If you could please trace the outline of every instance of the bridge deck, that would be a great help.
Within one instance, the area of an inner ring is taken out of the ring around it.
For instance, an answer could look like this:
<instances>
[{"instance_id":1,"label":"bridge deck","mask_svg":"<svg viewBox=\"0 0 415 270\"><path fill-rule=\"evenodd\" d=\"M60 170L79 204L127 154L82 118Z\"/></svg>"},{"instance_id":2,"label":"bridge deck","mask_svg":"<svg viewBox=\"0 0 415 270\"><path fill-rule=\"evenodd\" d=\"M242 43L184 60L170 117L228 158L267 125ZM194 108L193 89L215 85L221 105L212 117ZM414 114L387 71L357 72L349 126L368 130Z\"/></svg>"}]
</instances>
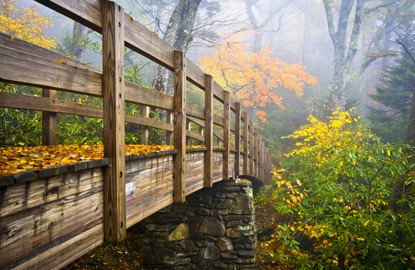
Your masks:
<instances>
[{"instance_id":1,"label":"bridge deck","mask_svg":"<svg viewBox=\"0 0 415 270\"><path fill-rule=\"evenodd\" d=\"M9 185L3 185L0 200L0 220L1 236L0 269L26 269L30 268L39 269L58 269L104 242L104 172L108 162L103 162L91 162L86 166L73 165L66 167L65 172L52 176L38 178L34 180L18 178L17 182ZM157 153L151 153L145 156L141 155L128 156L126 163L126 209L127 221L126 228L130 227L148 216L173 203L173 161L174 151L166 151ZM186 196L202 188L204 175L203 158L206 149L193 149L186 154L186 158L188 166L186 172ZM217 149L214 153L213 183L222 180L222 169L223 151ZM235 172L232 166L229 177ZM231 153L231 165L235 154Z\"/></svg>"}]
</instances>

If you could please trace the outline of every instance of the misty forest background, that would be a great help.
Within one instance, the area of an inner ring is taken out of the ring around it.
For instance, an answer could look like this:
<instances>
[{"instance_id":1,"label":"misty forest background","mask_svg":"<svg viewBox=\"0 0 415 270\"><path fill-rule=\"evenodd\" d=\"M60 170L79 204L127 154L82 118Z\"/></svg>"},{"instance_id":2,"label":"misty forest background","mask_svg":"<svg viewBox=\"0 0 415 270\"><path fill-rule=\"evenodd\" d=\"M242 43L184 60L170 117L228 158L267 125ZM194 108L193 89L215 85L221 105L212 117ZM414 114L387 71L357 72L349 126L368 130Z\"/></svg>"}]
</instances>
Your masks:
<instances>
[{"instance_id":1,"label":"misty forest background","mask_svg":"<svg viewBox=\"0 0 415 270\"><path fill-rule=\"evenodd\" d=\"M269 209L267 216L275 216L279 224L272 223L272 232L260 241L258 254L260 266L265 269L404 269L415 268L415 219L413 205L415 122L415 1L409 0L158 0L117 0L128 13L175 49L181 51L239 100L257 121L267 147L272 154L275 167L273 181L257 198L258 208ZM1 0L0 5L0 31L50 49L100 69L101 65L101 37L93 31L30 0ZM41 145L41 113L0 108L0 147ZM128 50L125 54L125 76L130 82L172 95L171 72ZM58 144L96 144L102 142L102 120L72 115L58 115ZM1 91L41 96L42 90L37 88L0 83ZM58 98L101 107L99 99L60 92ZM126 124L126 143L140 143L140 126ZM165 135L158 129L150 129L150 144L165 144ZM189 87L187 97L191 102L203 104L203 96L200 90ZM127 104L126 109L129 114L142 114L141 106ZM152 110L149 117L164 120L163 112Z\"/></svg>"}]
</instances>

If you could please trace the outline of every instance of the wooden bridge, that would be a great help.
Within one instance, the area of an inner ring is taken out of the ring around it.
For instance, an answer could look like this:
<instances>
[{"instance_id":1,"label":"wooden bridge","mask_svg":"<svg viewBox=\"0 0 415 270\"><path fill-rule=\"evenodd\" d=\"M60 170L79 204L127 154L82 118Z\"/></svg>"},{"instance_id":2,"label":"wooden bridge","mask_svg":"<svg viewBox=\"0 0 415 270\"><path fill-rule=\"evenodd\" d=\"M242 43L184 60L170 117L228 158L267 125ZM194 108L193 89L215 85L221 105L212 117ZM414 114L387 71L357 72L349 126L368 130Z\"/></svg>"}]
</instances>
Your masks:
<instances>
[{"instance_id":1,"label":"wooden bridge","mask_svg":"<svg viewBox=\"0 0 415 270\"><path fill-rule=\"evenodd\" d=\"M0 92L0 107L42 111L42 140L45 145L56 144L56 125L57 113L82 115L104 119L104 159L0 177L0 269L57 269L69 263L105 241L118 242L126 238L126 229L173 202L184 202L186 196L202 188L209 188L215 182L241 175L249 175L265 181L270 179L271 161L257 128L233 98L180 52L175 51L154 34L125 13L121 7L111 1L89 0L36 0L40 3L102 34L103 56L103 72L53 52L0 33L0 81L43 88L43 97ZM174 72L174 96L169 96L126 82L124 76L124 50L125 46ZM174 149L145 155L125 155L125 121L140 125L142 144L148 143L148 131L150 127L165 130L167 144L174 144ZM103 99L103 108L88 106L56 99L57 90L99 97ZM203 90L205 95L204 107L186 102L186 86L188 82ZM167 112L167 122L158 121L149 117L149 108L155 108ZM125 102L142 105L142 116L125 114ZM193 139L206 147L198 149L186 149L187 139ZM220 102L223 112L215 112L212 105L216 100ZM198 132L189 131L189 122L198 127Z\"/></svg>"}]
</instances>

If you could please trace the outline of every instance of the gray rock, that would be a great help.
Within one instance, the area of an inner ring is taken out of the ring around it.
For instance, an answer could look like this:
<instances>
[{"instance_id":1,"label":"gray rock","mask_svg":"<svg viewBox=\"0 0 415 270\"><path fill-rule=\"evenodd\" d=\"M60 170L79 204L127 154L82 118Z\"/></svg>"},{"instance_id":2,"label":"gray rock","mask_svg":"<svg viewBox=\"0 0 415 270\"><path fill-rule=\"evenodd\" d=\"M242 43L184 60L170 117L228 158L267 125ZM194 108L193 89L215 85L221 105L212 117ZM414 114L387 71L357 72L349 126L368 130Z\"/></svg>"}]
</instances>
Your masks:
<instances>
[{"instance_id":1,"label":"gray rock","mask_svg":"<svg viewBox=\"0 0 415 270\"><path fill-rule=\"evenodd\" d=\"M224 224L220 222L220 221L213 217L208 216L203 219L201 224L199 228L199 233L215 236L223 236L225 233L225 228Z\"/></svg>"},{"instance_id":2,"label":"gray rock","mask_svg":"<svg viewBox=\"0 0 415 270\"><path fill-rule=\"evenodd\" d=\"M189 228L187 224L183 223L181 223L172 231L168 237L168 241L177 241L189 238Z\"/></svg>"},{"instance_id":3,"label":"gray rock","mask_svg":"<svg viewBox=\"0 0 415 270\"><path fill-rule=\"evenodd\" d=\"M232 242L229 238L225 237L220 237L217 242L216 244L220 250L224 252L225 251L229 251L233 250L233 247Z\"/></svg>"},{"instance_id":4,"label":"gray rock","mask_svg":"<svg viewBox=\"0 0 415 270\"><path fill-rule=\"evenodd\" d=\"M210 244L209 246L204 249L202 257L205 259L210 260L216 260L220 259L221 253L221 252L214 244Z\"/></svg>"}]
</instances>

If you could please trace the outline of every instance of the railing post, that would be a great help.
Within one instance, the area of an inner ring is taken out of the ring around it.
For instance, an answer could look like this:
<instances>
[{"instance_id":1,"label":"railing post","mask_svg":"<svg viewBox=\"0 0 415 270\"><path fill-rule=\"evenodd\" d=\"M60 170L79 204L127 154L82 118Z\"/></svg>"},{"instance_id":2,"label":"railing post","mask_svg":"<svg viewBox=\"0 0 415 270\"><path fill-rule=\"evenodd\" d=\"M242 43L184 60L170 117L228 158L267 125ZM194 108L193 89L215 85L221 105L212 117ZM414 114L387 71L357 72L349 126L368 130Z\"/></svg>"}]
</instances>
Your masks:
<instances>
[{"instance_id":1,"label":"railing post","mask_svg":"<svg viewBox=\"0 0 415 270\"><path fill-rule=\"evenodd\" d=\"M230 144L230 96L228 91L224 91L224 121L223 132L224 148L225 148L223 156L223 177L222 177L224 180L229 179L229 166Z\"/></svg>"},{"instance_id":2,"label":"railing post","mask_svg":"<svg viewBox=\"0 0 415 270\"><path fill-rule=\"evenodd\" d=\"M241 154L240 143L240 138L241 114L241 104L238 102L236 102L235 105L235 148L236 152L235 159L235 176L238 177L240 173L240 158Z\"/></svg>"},{"instance_id":3,"label":"railing post","mask_svg":"<svg viewBox=\"0 0 415 270\"><path fill-rule=\"evenodd\" d=\"M191 129L191 121L188 119L186 119L186 131L190 131ZM191 137L187 137L186 135L186 145L190 145L191 141Z\"/></svg>"},{"instance_id":4,"label":"railing post","mask_svg":"<svg viewBox=\"0 0 415 270\"><path fill-rule=\"evenodd\" d=\"M260 180L265 181L265 177L264 164L265 161L264 154L265 147L264 142L262 139L262 135L261 137L260 146L259 150L260 148L259 157L260 155L259 161L260 159L260 166L261 172L260 170L260 175L259 179L262 179Z\"/></svg>"},{"instance_id":5,"label":"railing post","mask_svg":"<svg viewBox=\"0 0 415 270\"><path fill-rule=\"evenodd\" d=\"M257 127L254 127L253 130L253 152L252 154L254 163L253 166L253 176L257 177L258 175L257 176L258 154L258 133Z\"/></svg>"},{"instance_id":6,"label":"railing post","mask_svg":"<svg viewBox=\"0 0 415 270\"><path fill-rule=\"evenodd\" d=\"M259 133L259 129L258 132L258 148L257 153L258 151L257 167L258 179L263 180L262 177L261 165L262 161L262 138Z\"/></svg>"},{"instance_id":7,"label":"railing post","mask_svg":"<svg viewBox=\"0 0 415 270\"><path fill-rule=\"evenodd\" d=\"M57 141L57 113L53 112L50 112L42 111L42 145L50 145L48 146L56 145ZM51 99L56 99L58 93L54 90L47 89L43 89L43 97L45 97Z\"/></svg>"},{"instance_id":8,"label":"railing post","mask_svg":"<svg viewBox=\"0 0 415 270\"><path fill-rule=\"evenodd\" d=\"M243 148L244 148L243 167L243 173L244 175L248 175L248 152L249 154L248 147L248 135L249 137L248 128L248 122L249 124L247 112L243 112L242 115L242 116L244 123L243 138L244 136L244 144Z\"/></svg>"},{"instance_id":9,"label":"railing post","mask_svg":"<svg viewBox=\"0 0 415 270\"><path fill-rule=\"evenodd\" d=\"M258 127L255 127L255 133L254 131L255 137L255 174L258 179L259 176L259 139L260 141L259 135L259 131Z\"/></svg>"},{"instance_id":10,"label":"railing post","mask_svg":"<svg viewBox=\"0 0 415 270\"><path fill-rule=\"evenodd\" d=\"M174 158L174 173L173 196L173 201L181 203L185 201L185 174L186 142L186 112L185 108L186 100L186 70L184 54L178 51L174 51L174 148L178 151Z\"/></svg>"},{"instance_id":11,"label":"railing post","mask_svg":"<svg viewBox=\"0 0 415 270\"><path fill-rule=\"evenodd\" d=\"M251 177L252 176L254 176L254 130L252 121L249 121L250 134L249 139L250 157L250 164L249 169Z\"/></svg>"},{"instance_id":12,"label":"railing post","mask_svg":"<svg viewBox=\"0 0 415 270\"><path fill-rule=\"evenodd\" d=\"M148 143L149 145L149 128L146 126L142 126L140 127L141 139L141 144L147 145ZM150 107L148 106L142 106L142 114L144 117L149 118L150 111Z\"/></svg>"},{"instance_id":13,"label":"railing post","mask_svg":"<svg viewBox=\"0 0 415 270\"><path fill-rule=\"evenodd\" d=\"M122 8L113 2L103 0L102 5L103 74L104 138L104 157L111 159L111 165L106 168L104 188L104 236L106 241L111 242L119 242L126 238L126 213L125 182L125 151L124 147L125 143L124 108L124 76L123 72L124 50L124 25L123 17L124 13Z\"/></svg>"},{"instance_id":14,"label":"railing post","mask_svg":"<svg viewBox=\"0 0 415 270\"><path fill-rule=\"evenodd\" d=\"M205 77L205 124L204 131L205 145L207 149L205 153L204 160L204 187L208 187L208 188L212 187L212 170L213 148L213 80L212 76L206 74Z\"/></svg>"},{"instance_id":15,"label":"railing post","mask_svg":"<svg viewBox=\"0 0 415 270\"><path fill-rule=\"evenodd\" d=\"M166 131L166 144L169 145L173 145L173 135L171 131ZM172 124L173 122L173 114L169 112L167 112L167 123Z\"/></svg>"}]
</instances>

